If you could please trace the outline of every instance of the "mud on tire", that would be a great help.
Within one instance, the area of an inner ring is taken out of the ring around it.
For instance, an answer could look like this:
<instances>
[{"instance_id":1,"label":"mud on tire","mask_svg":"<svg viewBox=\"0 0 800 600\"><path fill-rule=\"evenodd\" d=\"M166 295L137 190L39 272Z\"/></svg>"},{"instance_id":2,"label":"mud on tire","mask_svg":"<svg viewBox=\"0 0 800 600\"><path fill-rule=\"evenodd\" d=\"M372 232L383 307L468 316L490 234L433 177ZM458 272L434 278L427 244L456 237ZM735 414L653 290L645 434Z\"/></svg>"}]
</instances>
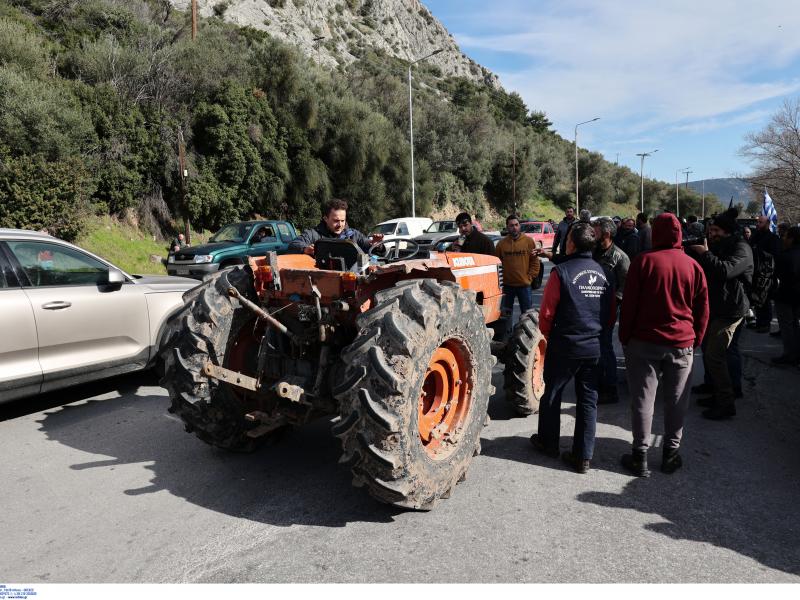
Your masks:
<instances>
[{"instance_id":1,"label":"mud on tire","mask_svg":"<svg viewBox=\"0 0 800 600\"><path fill-rule=\"evenodd\" d=\"M457 284L432 280L400 282L396 287L377 293L374 308L358 318L359 335L342 354L346 367L344 381L333 391L340 403L340 419L332 431L341 441L344 452L340 461L351 468L354 486L365 486L371 495L380 501L413 509L430 510L439 498L447 498L456 484L463 480L473 456L479 453L481 432L487 420L488 399L494 390L491 385L491 369L496 361L490 352L490 336L473 292L462 290Z\"/></svg>"},{"instance_id":2,"label":"mud on tire","mask_svg":"<svg viewBox=\"0 0 800 600\"><path fill-rule=\"evenodd\" d=\"M504 389L506 398L518 416L526 416L538 412L540 400L544 391L543 374L546 341L539 329L538 311L530 310L522 315L507 343L504 373Z\"/></svg>"},{"instance_id":3,"label":"mud on tire","mask_svg":"<svg viewBox=\"0 0 800 600\"><path fill-rule=\"evenodd\" d=\"M246 297L254 301L256 297L249 270L244 266L219 272L191 291L186 307L179 311L170 325L174 332L160 350L166 372L160 383L169 391L171 402L170 411L182 419L188 432L193 432L206 443L229 450L244 452L253 451L271 437L277 437L282 431L260 438L250 438L247 434L255 425L244 420L246 411L241 400L228 385L206 377L201 371L208 360L217 365L226 366L226 358L241 330L254 322L254 314L228 295L229 288L234 287Z\"/></svg>"}]
</instances>

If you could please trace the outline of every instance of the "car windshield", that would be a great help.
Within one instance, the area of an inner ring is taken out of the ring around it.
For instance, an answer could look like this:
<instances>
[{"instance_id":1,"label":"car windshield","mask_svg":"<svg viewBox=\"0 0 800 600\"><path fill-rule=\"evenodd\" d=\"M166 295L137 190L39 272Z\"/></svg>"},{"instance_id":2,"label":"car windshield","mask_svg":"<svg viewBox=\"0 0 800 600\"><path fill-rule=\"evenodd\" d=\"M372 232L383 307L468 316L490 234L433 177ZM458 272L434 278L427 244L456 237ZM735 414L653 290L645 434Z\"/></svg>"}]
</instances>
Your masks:
<instances>
[{"instance_id":1,"label":"car windshield","mask_svg":"<svg viewBox=\"0 0 800 600\"><path fill-rule=\"evenodd\" d=\"M438 233L442 232L455 231L455 222L451 221L436 221L429 226L425 231L427 233Z\"/></svg>"},{"instance_id":2,"label":"car windshield","mask_svg":"<svg viewBox=\"0 0 800 600\"><path fill-rule=\"evenodd\" d=\"M394 233L398 223L386 223L376 226L375 231L377 233L385 235L392 234Z\"/></svg>"},{"instance_id":3,"label":"car windshield","mask_svg":"<svg viewBox=\"0 0 800 600\"><path fill-rule=\"evenodd\" d=\"M241 243L246 240L250 231L254 225L249 223L235 223L224 227L209 239L210 242L236 242Z\"/></svg>"},{"instance_id":4,"label":"car windshield","mask_svg":"<svg viewBox=\"0 0 800 600\"><path fill-rule=\"evenodd\" d=\"M542 233L542 223L527 223L522 225L522 231L525 233Z\"/></svg>"}]
</instances>

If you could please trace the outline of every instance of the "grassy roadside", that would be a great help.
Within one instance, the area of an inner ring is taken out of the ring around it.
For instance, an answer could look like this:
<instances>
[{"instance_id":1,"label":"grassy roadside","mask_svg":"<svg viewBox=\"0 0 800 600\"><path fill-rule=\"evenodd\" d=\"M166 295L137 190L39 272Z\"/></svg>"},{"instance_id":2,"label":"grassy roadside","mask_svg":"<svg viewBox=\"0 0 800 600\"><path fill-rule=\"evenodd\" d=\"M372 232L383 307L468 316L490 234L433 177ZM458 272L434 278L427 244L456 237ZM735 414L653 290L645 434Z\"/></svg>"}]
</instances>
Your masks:
<instances>
[{"instance_id":1,"label":"grassy roadside","mask_svg":"<svg viewBox=\"0 0 800 600\"><path fill-rule=\"evenodd\" d=\"M150 255L166 258L168 241L156 241L153 237L128 224L123 223L110 217L98 217L89 223L84 234L76 240L77 245L111 262L126 272L133 274L153 274L166 275L166 270L161 262L151 262ZM208 238L208 234L192 233L192 240L195 244Z\"/></svg>"}]
</instances>

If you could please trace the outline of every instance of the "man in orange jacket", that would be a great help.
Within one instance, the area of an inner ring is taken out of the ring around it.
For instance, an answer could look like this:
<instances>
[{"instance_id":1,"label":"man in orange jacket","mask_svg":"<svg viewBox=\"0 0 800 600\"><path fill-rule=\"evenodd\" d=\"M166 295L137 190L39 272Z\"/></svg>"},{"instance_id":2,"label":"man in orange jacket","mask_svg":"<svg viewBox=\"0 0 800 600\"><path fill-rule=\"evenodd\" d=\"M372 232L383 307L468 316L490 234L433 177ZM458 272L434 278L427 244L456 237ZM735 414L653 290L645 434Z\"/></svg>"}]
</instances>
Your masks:
<instances>
[{"instance_id":1,"label":"man in orange jacket","mask_svg":"<svg viewBox=\"0 0 800 600\"><path fill-rule=\"evenodd\" d=\"M506 220L508 235L499 242L496 248L497 257L501 259L503 270L503 291L502 310L507 319L508 329L512 328L513 322L512 317L515 298L519 301L521 313L525 313L533 307L531 284L538 276L541 266L541 262L535 253L536 247L535 242L530 238L522 234L520 222L516 215L509 215Z\"/></svg>"}]
</instances>

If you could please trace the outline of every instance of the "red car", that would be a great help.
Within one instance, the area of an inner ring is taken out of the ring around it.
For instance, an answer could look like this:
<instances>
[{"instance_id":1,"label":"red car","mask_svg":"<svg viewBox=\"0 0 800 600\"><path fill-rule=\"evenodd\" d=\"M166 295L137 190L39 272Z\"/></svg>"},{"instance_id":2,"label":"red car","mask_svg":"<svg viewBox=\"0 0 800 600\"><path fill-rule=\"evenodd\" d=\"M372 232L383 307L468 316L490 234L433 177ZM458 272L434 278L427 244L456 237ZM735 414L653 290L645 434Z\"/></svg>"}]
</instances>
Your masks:
<instances>
[{"instance_id":1,"label":"red car","mask_svg":"<svg viewBox=\"0 0 800 600\"><path fill-rule=\"evenodd\" d=\"M538 248L552 249L555 233L552 225L546 221L525 221L521 223L521 232L535 241Z\"/></svg>"}]
</instances>

